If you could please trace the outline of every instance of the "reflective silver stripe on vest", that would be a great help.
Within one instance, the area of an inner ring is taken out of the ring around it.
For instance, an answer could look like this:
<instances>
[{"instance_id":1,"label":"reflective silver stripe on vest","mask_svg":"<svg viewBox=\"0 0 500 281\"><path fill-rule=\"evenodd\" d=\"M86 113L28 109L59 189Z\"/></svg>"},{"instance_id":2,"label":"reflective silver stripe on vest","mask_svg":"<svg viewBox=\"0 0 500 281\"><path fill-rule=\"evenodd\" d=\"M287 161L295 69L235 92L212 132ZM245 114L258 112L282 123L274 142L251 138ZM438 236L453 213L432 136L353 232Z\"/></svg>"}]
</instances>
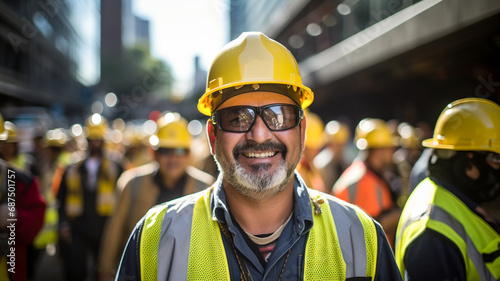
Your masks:
<instances>
[{"instance_id":1,"label":"reflective silver stripe on vest","mask_svg":"<svg viewBox=\"0 0 500 281\"><path fill-rule=\"evenodd\" d=\"M187 268L188 262L192 221L194 201L184 199L182 200L175 200L170 203L163 219L159 246L158 249L158 261L157 274L158 280L187 280ZM202 192L191 195L194 200L202 196ZM175 228L170 226L175 224Z\"/></svg>"},{"instance_id":2,"label":"reflective silver stripe on vest","mask_svg":"<svg viewBox=\"0 0 500 281\"><path fill-rule=\"evenodd\" d=\"M477 250L471 238L467 234L462 224L451 215L441 208L433 204L431 210L429 217L434 220L444 223L449 226L465 241L467 248L467 255L471 260L475 267L482 281L483 280L496 280L491 274L485 265L483 261L482 256ZM468 261L463 261L466 263Z\"/></svg>"},{"instance_id":3,"label":"reflective silver stripe on vest","mask_svg":"<svg viewBox=\"0 0 500 281\"><path fill-rule=\"evenodd\" d=\"M366 246L363 242L365 240L363 227L354 208L347 208L343 205L330 199L329 204L336 228L340 246L344 260L346 264L346 278L364 276L366 276L366 264L367 260L366 253Z\"/></svg>"}]
</instances>

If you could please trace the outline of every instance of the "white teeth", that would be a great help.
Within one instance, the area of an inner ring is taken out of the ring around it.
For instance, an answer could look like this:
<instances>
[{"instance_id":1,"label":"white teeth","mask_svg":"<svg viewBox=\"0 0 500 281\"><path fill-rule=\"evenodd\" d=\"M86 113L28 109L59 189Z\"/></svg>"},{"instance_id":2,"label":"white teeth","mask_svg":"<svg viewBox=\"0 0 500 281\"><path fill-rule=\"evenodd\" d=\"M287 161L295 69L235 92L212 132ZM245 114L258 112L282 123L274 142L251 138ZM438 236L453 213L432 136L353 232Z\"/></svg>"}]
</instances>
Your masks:
<instances>
[{"instance_id":1,"label":"white teeth","mask_svg":"<svg viewBox=\"0 0 500 281\"><path fill-rule=\"evenodd\" d=\"M261 153L244 153L245 156L249 158L263 158L272 157L278 153L276 152L265 152Z\"/></svg>"}]
</instances>

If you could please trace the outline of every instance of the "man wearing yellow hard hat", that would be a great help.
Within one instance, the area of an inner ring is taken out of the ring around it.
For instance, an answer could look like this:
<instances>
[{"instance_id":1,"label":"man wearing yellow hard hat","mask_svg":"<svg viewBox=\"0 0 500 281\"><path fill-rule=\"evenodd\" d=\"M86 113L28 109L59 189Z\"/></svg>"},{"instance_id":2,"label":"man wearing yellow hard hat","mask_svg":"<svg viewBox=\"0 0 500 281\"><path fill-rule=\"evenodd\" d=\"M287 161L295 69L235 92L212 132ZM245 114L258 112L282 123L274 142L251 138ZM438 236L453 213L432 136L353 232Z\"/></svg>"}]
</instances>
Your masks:
<instances>
[{"instance_id":1,"label":"man wearing yellow hard hat","mask_svg":"<svg viewBox=\"0 0 500 281\"><path fill-rule=\"evenodd\" d=\"M96 113L87 118L84 129L88 144L88 154L84 159L69 166L64 173L57 194L59 221L59 241L65 272L66 280L85 280L87 276L88 260L92 260L92 278L97 278L97 262L99 250L101 246L101 239L105 224L115 209L115 188L117 180L123 171L122 166L104 153L104 143L109 132L108 123L105 117ZM88 259L90 254L93 259Z\"/></svg>"},{"instance_id":2,"label":"man wearing yellow hard hat","mask_svg":"<svg viewBox=\"0 0 500 281\"><path fill-rule=\"evenodd\" d=\"M28 248L43 225L45 209L46 205L39 191L38 179L23 171L0 158L0 265L0 280L28 280L29 267L27 255L28 253ZM7 139L8 135L2 115L0 113L0 146L2 146Z\"/></svg>"},{"instance_id":3,"label":"man wearing yellow hard hat","mask_svg":"<svg viewBox=\"0 0 500 281\"><path fill-rule=\"evenodd\" d=\"M489 100L478 98L464 98L448 104L439 117L435 126L433 138L422 141L423 146L433 148L428 167L429 176L420 183L411 194L406 203L398 227L396 245L396 259L405 280L500 280L500 227L480 204L497 199L500 194L500 106Z\"/></svg>"},{"instance_id":4,"label":"man wearing yellow hard hat","mask_svg":"<svg viewBox=\"0 0 500 281\"><path fill-rule=\"evenodd\" d=\"M210 175L189 165L192 140L187 121L177 113L168 112L157 121L158 127L156 133L150 137L150 146L153 150L155 161L148 164L127 170L119 179L117 185L119 199L116 211L109 222L103 240L106 247L102 248L99 263L99 270L100 280L113 280L123 250L130 234L137 223L152 206L189 194L200 191L213 183L215 179Z\"/></svg>"},{"instance_id":5,"label":"man wearing yellow hard hat","mask_svg":"<svg viewBox=\"0 0 500 281\"><path fill-rule=\"evenodd\" d=\"M210 146L220 171L219 178L213 186L201 192L152 208L134 229L122 259L117 280L135 279L186 280L343 280L356 277L377 280L400 280L400 276L387 241L380 227L363 211L322 192L308 188L295 170L304 148L307 121L303 111L313 100L313 92L303 85L298 66L293 56L284 46L258 32L247 32L225 46L213 61L207 80L207 90L198 102L198 109L210 118L206 126Z\"/></svg>"},{"instance_id":6,"label":"man wearing yellow hard hat","mask_svg":"<svg viewBox=\"0 0 500 281\"><path fill-rule=\"evenodd\" d=\"M384 177L384 173L393 167L393 161L392 156L398 144L398 139L394 137L389 127L385 121L377 118L366 118L361 120L356 128L354 139L354 143L359 150L358 156L346 170L341 175L334 185L332 190L332 194L341 199L354 204L362 208L371 216L375 218L382 226L393 247L395 233L401 210L397 205L390 186L388 182Z\"/></svg>"}]
</instances>

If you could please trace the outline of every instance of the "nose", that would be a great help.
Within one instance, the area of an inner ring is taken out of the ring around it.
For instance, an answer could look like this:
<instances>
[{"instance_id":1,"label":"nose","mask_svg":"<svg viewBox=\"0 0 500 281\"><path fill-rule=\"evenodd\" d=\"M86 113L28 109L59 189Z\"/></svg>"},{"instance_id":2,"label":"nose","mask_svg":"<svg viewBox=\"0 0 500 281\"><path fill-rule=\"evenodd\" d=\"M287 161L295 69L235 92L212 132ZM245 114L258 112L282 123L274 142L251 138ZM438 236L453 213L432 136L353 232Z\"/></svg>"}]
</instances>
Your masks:
<instances>
[{"instance_id":1,"label":"nose","mask_svg":"<svg viewBox=\"0 0 500 281\"><path fill-rule=\"evenodd\" d=\"M258 143L263 143L273 138L273 134L268 128L261 117L260 114L257 114L255 121L252 127L248 133L247 131L247 138L253 140Z\"/></svg>"}]
</instances>

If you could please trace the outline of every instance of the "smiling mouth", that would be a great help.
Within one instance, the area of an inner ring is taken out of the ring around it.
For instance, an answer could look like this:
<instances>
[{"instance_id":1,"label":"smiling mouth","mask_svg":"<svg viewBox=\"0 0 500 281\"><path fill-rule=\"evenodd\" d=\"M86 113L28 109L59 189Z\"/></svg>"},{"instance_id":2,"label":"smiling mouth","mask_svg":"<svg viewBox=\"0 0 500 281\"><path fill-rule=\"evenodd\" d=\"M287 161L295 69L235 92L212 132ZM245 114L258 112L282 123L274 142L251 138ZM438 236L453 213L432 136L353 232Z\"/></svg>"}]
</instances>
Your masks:
<instances>
[{"instance_id":1,"label":"smiling mouth","mask_svg":"<svg viewBox=\"0 0 500 281\"><path fill-rule=\"evenodd\" d=\"M279 153L276 151L270 151L266 152L246 152L242 153L243 156L247 158L266 158L275 156L275 155Z\"/></svg>"}]
</instances>

